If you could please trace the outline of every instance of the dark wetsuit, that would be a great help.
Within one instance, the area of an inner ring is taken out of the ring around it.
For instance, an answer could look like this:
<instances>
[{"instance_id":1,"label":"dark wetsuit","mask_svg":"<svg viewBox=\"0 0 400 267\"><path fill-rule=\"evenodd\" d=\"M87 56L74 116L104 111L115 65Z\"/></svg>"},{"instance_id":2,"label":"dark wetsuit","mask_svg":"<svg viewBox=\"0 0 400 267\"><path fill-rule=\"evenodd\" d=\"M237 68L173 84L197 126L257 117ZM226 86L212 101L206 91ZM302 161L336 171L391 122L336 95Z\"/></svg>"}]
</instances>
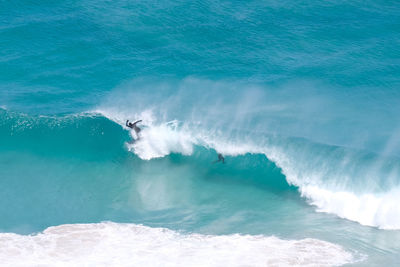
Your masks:
<instances>
[{"instance_id":1,"label":"dark wetsuit","mask_svg":"<svg viewBox=\"0 0 400 267\"><path fill-rule=\"evenodd\" d=\"M133 123L130 123L128 119L126 122L126 126L134 130L138 137L139 139L139 133L141 130L137 125L137 123L141 122L143 120L139 120Z\"/></svg>"},{"instance_id":2,"label":"dark wetsuit","mask_svg":"<svg viewBox=\"0 0 400 267\"><path fill-rule=\"evenodd\" d=\"M214 163L221 162L222 160L222 163L225 163L225 160L222 154L220 153L218 153L218 160L213 162Z\"/></svg>"}]
</instances>

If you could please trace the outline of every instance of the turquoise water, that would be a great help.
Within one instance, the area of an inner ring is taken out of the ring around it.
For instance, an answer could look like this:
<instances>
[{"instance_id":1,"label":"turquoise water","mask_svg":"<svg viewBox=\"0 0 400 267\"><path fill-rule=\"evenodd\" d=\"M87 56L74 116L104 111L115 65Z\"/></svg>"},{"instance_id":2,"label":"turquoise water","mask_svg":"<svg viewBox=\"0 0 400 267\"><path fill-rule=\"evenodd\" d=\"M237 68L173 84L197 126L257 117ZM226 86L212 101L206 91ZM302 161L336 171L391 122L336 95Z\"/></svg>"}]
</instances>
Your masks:
<instances>
[{"instance_id":1,"label":"turquoise water","mask_svg":"<svg viewBox=\"0 0 400 267\"><path fill-rule=\"evenodd\" d=\"M242 234L276 236L285 239L315 238L340 245L354 256L353 265L367 266L396 265L399 259L400 209L397 205L400 191L400 127L398 117L400 109L400 5L394 1L343 1L316 3L311 1L177 2L87 1L48 1L0 2L0 231L21 234L31 234L56 225L109 221L167 228L181 232L217 235ZM136 136L124 126L127 119L142 119L141 140L131 142ZM225 155L226 164L214 163L218 153Z\"/></svg>"}]
</instances>

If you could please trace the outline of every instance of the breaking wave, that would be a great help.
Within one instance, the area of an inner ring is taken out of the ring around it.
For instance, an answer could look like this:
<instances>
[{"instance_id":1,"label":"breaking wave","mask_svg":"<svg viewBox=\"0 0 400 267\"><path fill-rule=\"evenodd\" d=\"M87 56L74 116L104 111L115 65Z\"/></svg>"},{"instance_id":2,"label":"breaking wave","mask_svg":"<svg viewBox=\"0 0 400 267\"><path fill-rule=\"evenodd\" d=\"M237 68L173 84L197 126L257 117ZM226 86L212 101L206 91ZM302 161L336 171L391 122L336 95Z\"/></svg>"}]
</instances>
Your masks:
<instances>
[{"instance_id":1,"label":"breaking wave","mask_svg":"<svg viewBox=\"0 0 400 267\"><path fill-rule=\"evenodd\" d=\"M207 131L196 125L175 121L163 123L156 123L156 119L150 115L150 111L142 112L142 117L149 118L142 132L142 138L134 143L127 144L127 148L140 158L146 160L165 156L171 153L180 153L184 155L192 155L195 146L202 146L232 157L247 154L262 154L277 165L285 176L288 183L297 187L301 195L307 199L309 203L317 207L317 211L332 213L344 218L358 222L363 225L374 226L384 229L400 229L400 208L397 204L400 188L398 175L400 168L400 164L396 157L387 157L383 158L372 152L312 142L306 139L285 137L264 133L244 136L232 135L228 138L218 131ZM107 117L112 119L116 117L101 111ZM131 133L132 139L136 136ZM116 121L121 123L122 119Z\"/></svg>"},{"instance_id":2,"label":"breaking wave","mask_svg":"<svg viewBox=\"0 0 400 267\"><path fill-rule=\"evenodd\" d=\"M105 158L112 159L121 155L127 150L132 152L144 161L166 156L172 153L176 153L189 156L199 147L224 154L228 163L237 156L242 155L254 156L262 155L279 167L288 184L296 187L301 196L305 198L309 204L315 206L317 211L330 213L365 225L378 227L384 229L400 229L400 207L396 204L399 199L399 161L394 157L383 158L372 152L312 142L304 138L286 137L264 133L241 135L234 132L227 136L218 131L212 131L200 125L175 120L164 122L153 115L149 110L132 117L144 119L140 140L133 142L129 141L136 137L134 133L128 132L124 125L126 116L121 116L105 110L98 110L94 113L89 113L60 117L30 116L1 110L1 148L12 150L18 148L39 151L46 154L63 157L79 153L79 156L91 159ZM252 164L247 168L265 168ZM235 166L228 166L235 171Z\"/></svg>"}]
</instances>

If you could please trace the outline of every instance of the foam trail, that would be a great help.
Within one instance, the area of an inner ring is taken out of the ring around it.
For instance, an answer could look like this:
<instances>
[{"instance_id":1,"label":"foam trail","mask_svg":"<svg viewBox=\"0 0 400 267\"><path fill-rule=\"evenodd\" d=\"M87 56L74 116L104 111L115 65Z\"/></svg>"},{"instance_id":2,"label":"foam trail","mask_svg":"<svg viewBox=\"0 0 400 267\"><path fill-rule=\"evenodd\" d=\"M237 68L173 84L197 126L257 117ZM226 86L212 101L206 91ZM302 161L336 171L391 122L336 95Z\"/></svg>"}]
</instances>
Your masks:
<instances>
[{"instance_id":1,"label":"foam trail","mask_svg":"<svg viewBox=\"0 0 400 267\"><path fill-rule=\"evenodd\" d=\"M0 259L3 265L10 266L83 266L89 261L91 265L100 266L251 266L337 266L356 261L354 256L338 245L320 240L308 238L300 240L284 240L274 237L243 235L236 234L219 236L195 234L183 234L163 228L153 228L140 225L112 223L108 222L95 224L76 224L51 227L39 234L26 236L9 233L0 234Z\"/></svg>"}]
</instances>

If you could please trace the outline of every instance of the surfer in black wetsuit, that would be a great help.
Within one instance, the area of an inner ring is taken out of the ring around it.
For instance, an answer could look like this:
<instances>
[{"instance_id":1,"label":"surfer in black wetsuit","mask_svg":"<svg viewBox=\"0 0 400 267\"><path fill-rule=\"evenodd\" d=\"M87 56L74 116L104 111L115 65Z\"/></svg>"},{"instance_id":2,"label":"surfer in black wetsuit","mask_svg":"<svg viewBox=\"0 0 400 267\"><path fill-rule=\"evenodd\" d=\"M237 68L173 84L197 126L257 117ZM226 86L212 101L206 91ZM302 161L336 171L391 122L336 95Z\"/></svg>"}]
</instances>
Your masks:
<instances>
[{"instance_id":1,"label":"surfer in black wetsuit","mask_svg":"<svg viewBox=\"0 0 400 267\"><path fill-rule=\"evenodd\" d=\"M133 123L129 122L129 120L126 121L126 126L134 130L139 140L140 137L139 134L141 130L137 125L138 123L142 121L143 120L139 120Z\"/></svg>"},{"instance_id":2,"label":"surfer in black wetsuit","mask_svg":"<svg viewBox=\"0 0 400 267\"><path fill-rule=\"evenodd\" d=\"M221 160L224 165L225 161L225 160L222 154L220 153L218 153L218 160L213 162L214 163L221 162Z\"/></svg>"}]
</instances>

